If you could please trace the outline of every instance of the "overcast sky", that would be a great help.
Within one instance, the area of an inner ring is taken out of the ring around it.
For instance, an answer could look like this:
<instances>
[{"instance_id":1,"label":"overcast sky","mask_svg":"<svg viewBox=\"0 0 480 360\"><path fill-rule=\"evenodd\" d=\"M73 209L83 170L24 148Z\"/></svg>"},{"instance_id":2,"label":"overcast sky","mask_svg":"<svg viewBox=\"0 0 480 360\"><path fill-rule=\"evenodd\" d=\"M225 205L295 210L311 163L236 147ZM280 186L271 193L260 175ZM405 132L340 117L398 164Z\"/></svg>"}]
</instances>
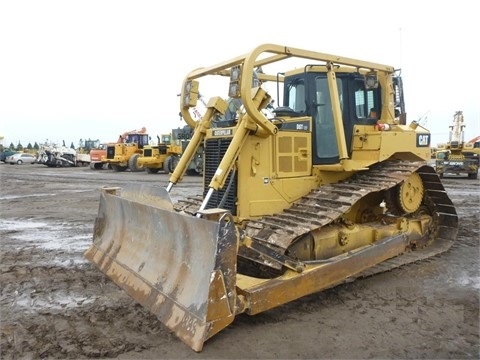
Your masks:
<instances>
[{"instance_id":1,"label":"overcast sky","mask_svg":"<svg viewBox=\"0 0 480 360\"><path fill-rule=\"evenodd\" d=\"M4 136L3 145L53 142L77 145L80 139L98 139L104 142L115 141L120 133L145 126L152 137L186 125L179 118L179 94L183 79L192 69L215 64L242 54L263 43L273 43L387 64L402 69L408 120L420 120L433 133L433 144L448 141L448 128L456 111L463 110L466 126L466 141L480 134L480 93L476 66L480 29L476 1L466 0L436 2L432 1L348 0L339 1L307 0L284 1L262 0L229 1L225 0L166 1L38 0L34 1L2 0L0 4L0 135ZM227 94L208 94L223 97Z\"/></svg>"}]
</instances>

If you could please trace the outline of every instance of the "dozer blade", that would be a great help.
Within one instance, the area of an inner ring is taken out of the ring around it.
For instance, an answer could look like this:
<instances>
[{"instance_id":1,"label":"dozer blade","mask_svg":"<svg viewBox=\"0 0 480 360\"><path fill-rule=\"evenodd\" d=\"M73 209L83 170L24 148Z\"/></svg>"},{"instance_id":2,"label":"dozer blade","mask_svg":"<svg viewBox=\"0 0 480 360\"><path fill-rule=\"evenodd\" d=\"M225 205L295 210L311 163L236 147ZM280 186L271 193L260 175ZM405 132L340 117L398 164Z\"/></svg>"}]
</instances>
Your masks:
<instances>
[{"instance_id":1,"label":"dozer blade","mask_svg":"<svg viewBox=\"0 0 480 360\"><path fill-rule=\"evenodd\" d=\"M95 222L93 244L85 253L85 257L94 264L113 281L127 292L133 299L147 308L154 314L184 342L196 351L201 351L205 341L216 333L230 324L234 320L236 297L235 286L237 243L237 232L231 217L228 213L219 213L216 221L207 220L175 212L168 193L161 187L131 185L124 188L104 188L101 194L98 215Z\"/></svg>"}]
</instances>

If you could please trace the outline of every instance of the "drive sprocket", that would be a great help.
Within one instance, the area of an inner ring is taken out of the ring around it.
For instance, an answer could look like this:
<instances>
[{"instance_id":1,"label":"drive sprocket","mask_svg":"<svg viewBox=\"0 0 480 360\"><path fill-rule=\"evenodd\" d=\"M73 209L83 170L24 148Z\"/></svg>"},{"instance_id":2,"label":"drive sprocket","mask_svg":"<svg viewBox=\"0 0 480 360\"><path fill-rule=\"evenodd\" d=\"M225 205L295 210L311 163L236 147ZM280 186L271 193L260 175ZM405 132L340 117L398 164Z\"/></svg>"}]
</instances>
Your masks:
<instances>
[{"instance_id":1,"label":"drive sprocket","mask_svg":"<svg viewBox=\"0 0 480 360\"><path fill-rule=\"evenodd\" d=\"M403 182L399 185L398 189L398 193L399 203L401 208L404 212L409 214L414 212L418 210L421 204L423 199L424 189L422 180L420 176L417 172L414 172Z\"/></svg>"},{"instance_id":2,"label":"drive sprocket","mask_svg":"<svg viewBox=\"0 0 480 360\"><path fill-rule=\"evenodd\" d=\"M385 198L386 206L389 212L395 215L411 214L418 210L422 203L425 189L421 177L417 172L413 172L403 181L394 187L386 191Z\"/></svg>"}]
</instances>

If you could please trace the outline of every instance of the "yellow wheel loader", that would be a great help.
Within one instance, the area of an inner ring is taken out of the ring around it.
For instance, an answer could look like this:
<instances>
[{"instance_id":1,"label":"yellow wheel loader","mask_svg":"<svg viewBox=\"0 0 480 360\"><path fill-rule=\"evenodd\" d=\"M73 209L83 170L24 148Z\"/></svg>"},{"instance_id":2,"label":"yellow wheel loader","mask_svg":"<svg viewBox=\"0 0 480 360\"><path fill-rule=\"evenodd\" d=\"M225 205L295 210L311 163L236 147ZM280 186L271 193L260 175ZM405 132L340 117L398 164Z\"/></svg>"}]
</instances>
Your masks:
<instances>
[{"instance_id":1,"label":"yellow wheel loader","mask_svg":"<svg viewBox=\"0 0 480 360\"><path fill-rule=\"evenodd\" d=\"M143 167L138 164L137 160L142 154L144 146L149 144L150 136L146 133L146 129L144 126L143 128L126 132L120 135L116 143L108 143L106 147L106 155L101 157L101 161L116 172L122 172L128 169L132 172L144 171Z\"/></svg>"},{"instance_id":2,"label":"yellow wheel loader","mask_svg":"<svg viewBox=\"0 0 480 360\"><path fill-rule=\"evenodd\" d=\"M174 171L177 164L182 153L182 147L179 141L172 138L172 134L162 134L161 136L157 136L158 140L156 145L144 145L142 154L137 159L137 163L138 167L143 168L149 173L153 174L162 171L166 172L168 174Z\"/></svg>"},{"instance_id":3,"label":"yellow wheel loader","mask_svg":"<svg viewBox=\"0 0 480 360\"><path fill-rule=\"evenodd\" d=\"M266 43L241 56L190 72L184 79L180 104L181 115L195 131L166 187L131 184L123 188L105 186L101 192L92 245L85 253L86 257L133 298L152 312L185 343L198 353L206 341L231 323L238 314L255 315L315 292L442 253L456 240L458 224L456 211L435 170L426 164L430 156L430 133L415 122L407 124L400 72L390 66L307 50ZM203 193L172 203L170 197L199 146L204 146ZM225 90L224 94L210 99L203 119L195 121L188 110L196 105L202 79ZM270 118L265 111L274 99L278 104Z\"/></svg>"}]
</instances>

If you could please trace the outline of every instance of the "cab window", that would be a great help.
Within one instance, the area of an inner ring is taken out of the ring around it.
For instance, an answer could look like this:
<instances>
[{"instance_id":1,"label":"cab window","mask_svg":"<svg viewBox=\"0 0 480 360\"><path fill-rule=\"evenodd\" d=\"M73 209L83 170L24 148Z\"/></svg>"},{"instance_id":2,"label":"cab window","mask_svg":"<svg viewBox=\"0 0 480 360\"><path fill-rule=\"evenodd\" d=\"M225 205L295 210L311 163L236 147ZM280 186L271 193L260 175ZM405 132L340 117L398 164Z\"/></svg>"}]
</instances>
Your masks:
<instances>
[{"instance_id":1,"label":"cab window","mask_svg":"<svg viewBox=\"0 0 480 360\"><path fill-rule=\"evenodd\" d=\"M379 88L366 90L363 81L357 80L355 83L355 89L354 93L355 105L356 117L360 119L365 118L379 119L379 113L380 109L379 94Z\"/></svg>"},{"instance_id":2,"label":"cab window","mask_svg":"<svg viewBox=\"0 0 480 360\"><path fill-rule=\"evenodd\" d=\"M305 85L303 80L298 80L291 84L288 90L289 94L288 95L288 107L296 112L301 113L306 111L305 90Z\"/></svg>"},{"instance_id":3,"label":"cab window","mask_svg":"<svg viewBox=\"0 0 480 360\"><path fill-rule=\"evenodd\" d=\"M313 110L314 126L314 139L316 160L315 163L324 164L338 162L338 147L332 108L332 104L328 84L327 78L323 76L318 76L315 80L315 106ZM337 78L336 82L339 95L340 108L343 109L343 89L341 79Z\"/></svg>"}]
</instances>

